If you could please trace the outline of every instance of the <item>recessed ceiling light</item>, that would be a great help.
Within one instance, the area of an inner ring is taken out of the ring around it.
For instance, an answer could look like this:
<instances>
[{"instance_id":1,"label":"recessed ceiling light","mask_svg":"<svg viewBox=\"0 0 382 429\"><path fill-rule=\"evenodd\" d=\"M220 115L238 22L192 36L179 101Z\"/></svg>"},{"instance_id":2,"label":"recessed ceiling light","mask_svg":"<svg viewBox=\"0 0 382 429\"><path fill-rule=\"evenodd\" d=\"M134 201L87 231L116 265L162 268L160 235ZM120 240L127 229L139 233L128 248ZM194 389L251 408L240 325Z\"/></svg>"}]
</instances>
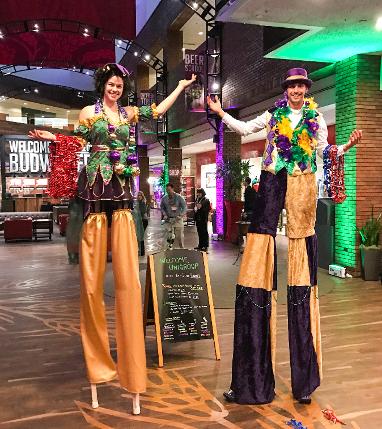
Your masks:
<instances>
[{"instance_id":1,"label":"recessed ceiling light","mask_svg":"<svg viewBox=\"0 0 382 429\"><path fill-rule=\"evenodd\" d=\"M36 87L34 90L35 93L38 93L39 91Z\"/></svg>"},{"instance_id":2,"label":"recessed ceiling light","mask_svg":"<svg viewBox=\"0 0 382 429\"><path fill-rule=\"evenodd\" d=\"M148 54L147 53L144 57L146 61L147 59L147 62L150 58L150 55Z\"/></svg>"},{"instance_id":3,"label":"recessed ceiling light","mask_svg":"<svg viewBox=\"0 0 382 429\"><path fill-rule=\"evenodd\" d=\"M27 105L26 101L25 103L24 101L23 105Z\"/></svg>"},{"instance_id":4,"label":"recessed ceiling light","mask_svg":"<svg viewBox=\"0 0 382 429\"><path fill-rule=\"evenodd\" d=\"M67 113L70 113L72 111L68 110L67 109Z\"/></svg>"},{"instance_id":5,"label":"recessed ceiling light","mask_svg":"<svg viewBox=\"0 0 382 429\"><path fill-rule=\"evenodd\" d=\"M376 26L375 27L377 31L382 31L382 16L378 18L376 22Z\"/></svg>"},{"instance_id":6,"label":"recessed ceiling light","mask_svg":"<svg viewBox=\"0 0 382 429\"><path fill-rule=\"evenodd\" d=\"M49 106L48 108L47 106L46 110L50 110Z\"/></svg>"},{"instance_id":7,"label":"recessed ceiling light","mask_svg":"<svg viewBox=\"0 0 382 429\"><path fill-rule=\"evenodd\" d=\"M134 54L134 56L138 56L138 52L135 51Z\"/></svg>"},{"instance_id":8,"label":"recessed ceiling light","mask_svg":"<svg viewBox=\"0 0 382 429\"><path fill-rule=\"evenodd\" d=\"M198 35L203 35L203 33L204 32L200 31L199 30Z\"/></svg>"}]
</instances>

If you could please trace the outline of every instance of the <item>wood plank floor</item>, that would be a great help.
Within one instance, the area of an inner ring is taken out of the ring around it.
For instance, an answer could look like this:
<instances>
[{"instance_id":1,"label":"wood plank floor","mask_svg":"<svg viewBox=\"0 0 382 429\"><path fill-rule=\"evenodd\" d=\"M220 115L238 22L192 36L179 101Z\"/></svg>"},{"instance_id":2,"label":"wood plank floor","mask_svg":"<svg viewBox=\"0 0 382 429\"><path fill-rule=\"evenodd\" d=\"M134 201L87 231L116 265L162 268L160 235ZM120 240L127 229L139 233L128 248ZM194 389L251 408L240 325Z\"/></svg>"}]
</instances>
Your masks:
<instances>
[{"instance_id":1,"label":"wood plank floor","mask_svg":"<svg viewBox=\"0 0 382 429\"><path fill-rule=\"evenodd\" d=\"M289 354L287 340L286 306L280 304L278 310L278 336L276 389L277 395L272 404L261 406L242 406L224 403L222 393L230 384L233 331L233 309L221 309L216 311L222 357L221 361L215 361L212 341L207 340L189 343L166 345L164 350L165 367L158 370L153 327L149 327L146 341L149 383L147 393L142 395L142 415L132 417L130 396L120 388L117 382L106 383L99 388L100 409L94 410L90 407L90 391L85 375L79 331L79 302L78 267L67 265L65 249L62 242L55 240L51 243L38 243L0 244L0 428L21 429L56 428L60 429L87 428L192 428L271 429L287 427L284 422L294 417L310 429L331 428L335 426L323 417L321 410L329 406L346 422L349 429L382 429L382 286L376 282L364 282L359 279L333 279L328 293L320 299L323 343L324 379L310 406L303 406L293 401L290 390ZM115 353L113 300L106 297L106 305L112 340L112 348ZM214 261L218 262L218 255L214 254Z\"/></svg>"}]
</instances>

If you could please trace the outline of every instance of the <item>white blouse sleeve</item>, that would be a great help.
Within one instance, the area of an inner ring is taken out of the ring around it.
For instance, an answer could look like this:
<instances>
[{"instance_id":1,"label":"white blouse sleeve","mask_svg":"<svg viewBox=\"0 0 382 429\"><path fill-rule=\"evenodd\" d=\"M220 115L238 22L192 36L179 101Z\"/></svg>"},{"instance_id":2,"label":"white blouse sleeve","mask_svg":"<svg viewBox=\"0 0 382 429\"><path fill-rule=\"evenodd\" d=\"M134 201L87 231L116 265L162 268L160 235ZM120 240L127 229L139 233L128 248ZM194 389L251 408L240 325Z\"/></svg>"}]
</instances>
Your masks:
<instances>
[{"instance_id":1,"label":"white blouse sleeve","mask_svg":"<svg viewBox=\"0 0 382 429\"><path fill-rule=\"evenodd\" d=\"M261 130L265 128L267 124L268 112L266 111L261 115L249 121L241 121L232 117L232 116L227 113L224 114L222 121L232 130L243 136L246 136L250 134Z\"/></svg>"},{"instance_id":2,"label":"white blouse sleeve","mask_svg":"<svg viewBox=\"0 0 382 429\"><path fill-rule=\"evenodd\" d=\"M317 153L319 157L323 158L323 150L325 149L328 144L328 131L327 126L322 114L319 114L319 115L317 119L319 126L317 134L317 148L316 146ZM340 156L344 155L344 150L342 145L338 146L337 155L338 156Z\"/></svg>"}]
</instances>

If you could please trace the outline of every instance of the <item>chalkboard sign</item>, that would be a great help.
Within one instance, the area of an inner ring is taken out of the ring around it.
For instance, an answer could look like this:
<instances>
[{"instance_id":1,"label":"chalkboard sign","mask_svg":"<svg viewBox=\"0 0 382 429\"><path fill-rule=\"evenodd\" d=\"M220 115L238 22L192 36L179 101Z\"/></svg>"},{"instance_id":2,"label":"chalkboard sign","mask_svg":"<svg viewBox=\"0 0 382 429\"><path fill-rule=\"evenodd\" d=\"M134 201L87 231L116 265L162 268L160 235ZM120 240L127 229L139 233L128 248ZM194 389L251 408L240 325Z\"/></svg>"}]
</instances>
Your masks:
<instances>
[{"instance_id":1,"label":"chalkboard sign","mask_svg":"<svg viewBox=\"0 0 382 429\"><path fill-rule=\"evenodd\" d=\"M159 366L163 366L162 342L174 342L191 341L203 339L214 339L216 359L220 359L219 347L218 342L208 267L208 261L205 253L187 249L175 249L162 252L149 256L145 297L145 326L148 322L148 318L150 313L154 316L153 320L155 324L159 359Z\"/></svg>"}]
</instances>

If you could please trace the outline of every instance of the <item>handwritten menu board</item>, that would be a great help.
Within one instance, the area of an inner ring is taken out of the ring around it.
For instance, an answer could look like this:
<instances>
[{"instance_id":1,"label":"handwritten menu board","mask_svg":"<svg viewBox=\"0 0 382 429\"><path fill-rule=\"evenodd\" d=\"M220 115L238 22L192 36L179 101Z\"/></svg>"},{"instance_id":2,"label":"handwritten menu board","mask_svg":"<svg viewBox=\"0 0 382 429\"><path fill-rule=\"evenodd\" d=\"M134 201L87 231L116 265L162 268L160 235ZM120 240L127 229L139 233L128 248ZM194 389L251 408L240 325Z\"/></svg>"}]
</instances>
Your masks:
<instances>
[{"instance_id":1,"label":"handwritten menu board","mask_svg":"<svg viewBox=\"0 0 382 429\"><path fill-rule=\"evenodd\" d=\"M148 313L153 313L158 347L159 365L163 367L162 342L170 343L206 339L214 339L216 359L220 359L220 355L208 268L207 255L198 251L187 249L172 249L149 256L145 298L145 327L148 323Z\"/></svg>"},{"instance_id":2,"label":"handwritten menu board","mask_svg":"<svg viewBox=\"0 0 382 429\"><path fill-rule=\"evenodd\" d=\"M203 257L202 252L180 249L154 254L154 262L162 340L174 342L212 338L211 314L210 313Z\"/></svg>"}]
</instances>

